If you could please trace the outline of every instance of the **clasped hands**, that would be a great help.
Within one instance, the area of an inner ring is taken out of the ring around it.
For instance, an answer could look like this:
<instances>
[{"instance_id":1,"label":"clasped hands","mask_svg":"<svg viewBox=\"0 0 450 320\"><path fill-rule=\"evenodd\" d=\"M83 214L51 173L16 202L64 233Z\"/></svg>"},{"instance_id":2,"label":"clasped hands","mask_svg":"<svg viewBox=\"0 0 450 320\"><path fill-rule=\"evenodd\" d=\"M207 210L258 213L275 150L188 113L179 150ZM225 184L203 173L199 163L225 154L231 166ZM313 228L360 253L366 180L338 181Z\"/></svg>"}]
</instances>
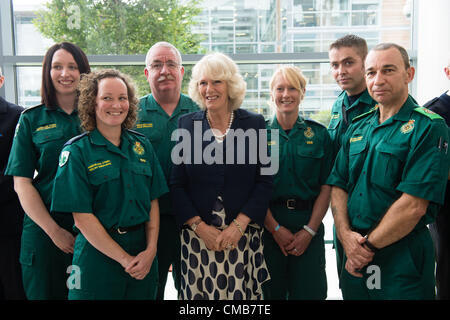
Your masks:
<instances>
[{"instance_id":1,"label":"clasped hands","mask_svg":"<svg viewBox=\"0 0 450 320\"><path fill-rule=\"evenodd\" d=\"M153 262L156 255L156 248L149 248L141 252L135 256L127 255L121 264L127 273L132 277L138 280L144 279L149 272L151 268Z\"/></svg>"},{"instance_id":2,"label":"clasped hands","mask_svg":"<svg viewBox=\"0 0 450 320\"><path fill-rule=\"evenodd\" d=\"M279 246L282 252L286 256L291 255L298 256L302 255L308 247L312 237L306 230L302 229L294 234L288 229L282 226L278 230L272 233L274 239Z\"/></svg>"},{"instance_id":3,"label":"clasped hands","mask_svg":"<svg viewBox=\"0 0 450 320\"><path fill-rule=\"evenodd\" d=\"M218 229L215 227L202 222L203 223L199 224L196 230L196 234L204 241L205 245L209 250L218 251L228 250L236 248L240 239L241 239L242 235L237 227L234 223L230 223L228 227L223 230ZM241 227L245 230L245 226L241 223Z\"/></svg>"},{"instance_id":4,"label":"clasped hands","mask_svg":"<svg viewBox=\"0 0 450 320\"><path fill-rule=\"evenodd\" d=\"M360 271L363 268L371 262L373 258L374 253L367 248L363 246L365 239L362 235L354 231L350 231L344 238L341 242L343 246L345 253L347 257L345 268L351 275L361 278L363 276Z\"/></svg>"}]
</instances>

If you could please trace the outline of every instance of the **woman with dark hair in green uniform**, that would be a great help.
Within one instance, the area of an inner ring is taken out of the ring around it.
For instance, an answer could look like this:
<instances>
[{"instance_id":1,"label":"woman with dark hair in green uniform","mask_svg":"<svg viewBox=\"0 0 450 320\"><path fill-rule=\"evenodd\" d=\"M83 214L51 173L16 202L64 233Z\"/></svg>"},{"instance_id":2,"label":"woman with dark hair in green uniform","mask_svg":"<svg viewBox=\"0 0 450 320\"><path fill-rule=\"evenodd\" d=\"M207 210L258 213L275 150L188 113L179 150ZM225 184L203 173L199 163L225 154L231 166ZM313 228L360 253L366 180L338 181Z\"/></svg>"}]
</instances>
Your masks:
<instances>
[{"instance_id":1,"label":"woman with dark hair in green uniform","mask_svg":"<svg viewBox=\"0 0 450 320\"><path fill-rule=\"evenodd\" d=\"M66 271L71 263L75 236L71 232L73 224L72 217L56 212L50 212L52 186L58 163L58 156L65 142L80 133L79 119L76 106L77 96L77 87L81 74L90 72L90 67L86 56L78 46L67 42L63 42L52 46L47 52L43 60L41 94L42 104L26 109L19 119L5 175L14 176L14 187L26 215L24 218L20 257L24 287L28 299L66 299L68 293L66 283L67 275Z\"/></svg>"},{"instance_id":2,"label":"woman with dark hair in green uniform","mask_svg":"<svg viewBox=\"0 0 450 320\"><path fill-rule=\"evenodd\" d=\"M312 120L304 119L299 115L299 105L305 95L306 81L298 67L286 66L275 71L270 83L271 96L276 108L275 116L267 124L271 137L274 130L279 131L279 170L274 179L274 190L264 225L268 231L264 233L264 251L271 279L263 285L264 299L325 299L327 294L327 286L325 266L324 228L322 222L328 208L331 188L324 184L332 168L332 150L330 137L325 127ZM275 141L268 142L275 151Z\"/></svg>"},{"instance_id":3,"label":"woman with dark hair in green uniform","mask_svg":"<svg viewBox=\"0 0 450 320\"><path fill-rule=\"evenodd\" d=\"M53 189L52 210L73 213L75 225L80 232L76 239L74 253L72 272L69 283L69 299L155 299L157 287L157 264L155 259L159 227L159 213L158 198L168 191L162 170L151 144L144 135L130 130L136 122L138 100L128 77L115 70L109 69L91 73L81 80L78 107L82 126L87 132L68 141L61 152Z\"/></svg>"}]
</instances>

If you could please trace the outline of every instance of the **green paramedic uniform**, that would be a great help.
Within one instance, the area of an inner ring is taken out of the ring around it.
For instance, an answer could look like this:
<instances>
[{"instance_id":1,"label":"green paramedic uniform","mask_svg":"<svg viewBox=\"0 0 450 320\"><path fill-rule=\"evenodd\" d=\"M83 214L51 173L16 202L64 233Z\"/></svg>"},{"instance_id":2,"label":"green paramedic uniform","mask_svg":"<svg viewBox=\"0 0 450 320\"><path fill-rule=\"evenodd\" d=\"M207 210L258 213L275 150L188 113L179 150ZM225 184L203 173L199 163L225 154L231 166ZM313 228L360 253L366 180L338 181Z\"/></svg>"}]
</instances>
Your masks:
<instances>
[{"instance_id":1,"label":"green paramedic uniform","mask_svg":"<svg viewBox=\"0 0 450 320\"><path fill-rule=\"evenodd\" d=\"M328 129L332 142L333 150L333 163L342 144L343 137L354 118L371 110L376 105L376 101L371 97L366 88L361 95L350 105L348 95L346 91L342 91L332 106L331 114L331 118ZM342 268L343 249L336 235L335 228L333 224L333 243L335 250L338 274L339 275Z\"/></svg>"},{"instance_id":2,"label":"green paramedic uniform","mask_svg":"<svg viewBox=\"0 0 450 320\"><path fill-rule=\"evenodd\" d=\"M77 111L75 110L69 115L58 107L47 107L43 104L25 109L20 118L15 134L7 168L4 174L14 176L27 177L33 179L33 184L39 193L46 208L50 211L52 186L58 165L58 157L65 142L71 138L81 133ZM65 270L71 265L72 255L65 253L55 246L53 242L43 230L26 215L24 217L20 257L24 288L28 299L67 299L68 292L66 282L68 275ZM64 229L71 231L73 224L73 217L57 212L50 212L52 218Z\"/></svg>"},{"instance_id":3,"label":"green paramedic uniform","mask_svg":"<svg viewBox=\"0 0 450 320\"><path fill-rule=\"evenodd\" d=\"M178 118L182 115L199 110L198 105L187 96L181 93L179 102L172 115L170 116L164 111L151 94L140 98L140 109L135 130L143 134L150 140L160 162L166 181L169 180L172 166L171 155L172 148L175 146L176 142L171 140L172 133L178 126ZM180 287L180 240L179 233L172 208L169 193L159 198L160 216L160 228L157 253L159 269L159 279L157 299L163 300L169 267L172 265L172 272L175 287L178 291Z\"/></svg>"},{"instance_id":4,"label":"green paramedic uniform","mask_svg":"<svg viewBox=\"0 0 450 320\"><path fill-rule=\"evenodd\" d=\"M70 140L64 147L59 160L59 166L55 179L52 203L52 209L68 213L77 212L94 214L113 239L129 254L135 256L147 247L145 224L149 219L151 201L158 198L168 190L160 165L151 145L145 137L138 133L128 130L122 130L120 147L114 146L96 129L91 132L83 134ZM83 234L79 233L75 243L73 265L80 268L72 272L73 282L69 289L69 299L155 299L157 284L157 263L153 263L149 274L142 280L136 280L127 273L120 264L97 250L88 242ZM77 275L79 282L77 286Z\"/></svg>"},{"instance_id":5,"label":"green paramedic uniform","mask_svg":"<svg viewBox=\"0 0 450 320\"><path fill-rule=\"evenodd\" d=\"M278 223L295 233L302 229L310 220L314 203L327 179L332 167L332 160L331 139L325 127L317 122L299 117L291 130L287 134L281 127L275 117L267 123L267 127L270 131L269 143L274 151L275 143L279 143L279 170L274 177L274 191L270 204L270 208L273 216ZM263 286L264 294L264 299L276 300L297 299L325 299L327 295L327 285L325 265L324 227L322 223L317 233L312 239L306 251L300 256L289 255L285 257L270 232L264 232L264 255L272 279ZM279 131L279 142L274 137L274 129Z\"/></svg>"},{"instance_id":6,"label":"green paramedic uniform","mask_svg":"<svg viewBox=\"0 0 450 320\"><path fill-rule=\"evenodd\" d=\"M419 222L411 233L400 240L378 251L370 264L361 270L363 278L352 277L345 269L345 256L342 264L343 268L340 275L340 281L344 299L433 299L435 290L434 269L434 249L427 225L435 219L439 205L443 204L446 184L449 170L448 130L443 119L430 111L417 105L411 96L406 101L398 113L379 125L379 111L377 106L371 111L357 118L346 134L343 146L338 155L328 183L341 188L348 193L348 215L351 228L363 235L375 227L392 204L404 193L428 200L429 204L426 214Z\"/></svg>"}]
</instances>

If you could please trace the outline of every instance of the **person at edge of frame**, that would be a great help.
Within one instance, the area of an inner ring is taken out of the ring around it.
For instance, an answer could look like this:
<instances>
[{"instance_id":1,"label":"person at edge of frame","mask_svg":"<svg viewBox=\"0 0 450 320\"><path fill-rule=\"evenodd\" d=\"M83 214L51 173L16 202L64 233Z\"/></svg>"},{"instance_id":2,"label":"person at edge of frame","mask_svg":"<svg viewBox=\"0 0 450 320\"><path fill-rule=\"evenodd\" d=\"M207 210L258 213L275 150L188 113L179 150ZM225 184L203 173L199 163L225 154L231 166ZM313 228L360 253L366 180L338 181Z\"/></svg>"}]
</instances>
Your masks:
<instances>
[{"instance_id":1,"label":"person at edge of frame","mask_svg":"<svg viewBox=\"0 0 450 320\"><path fill-rule=\"evenodd\" d=\"M74 222L72 216L50 210L53 182L58 166L58 157L65 142L81 133L77 107L77 88L81 75L91 72L86 54L76 45L68 42L63 42L50 46L43 59L41 94L41 104L27 109L22 112L15 134L12 147L5 174L14 176L14 188L25 212L21 242L20 262L22 267L22 279L27 298L31 300L67 300L68 290L66 283L67 277L67 268L71 265L75 235L72 229Z\"/></svg>"},{"instance_id":2,"label":"person at edge of frame","mask_svg":"<svg viewBox=\"0 0 450 320\"><path fill-rule=\"evenodd\" d=\"M176 47L167 42L157 42L148 50L145 61L146 65L144 71L152 93L140 98L138 119L134 129L143 134L150 140L159 160L167 182L172 168L171 151L175 144L171 139L173 131L177 128L179 116L199 110L198 105L187 96L181 93L181 88L184 71L181 54ZM179 292L180 284L180 241L178 229L170 200L170 194L168 193L159 198L160 218L160 228L157 253L159 274L157 300L163 300L169 269L171 265L175 289Z\"/></svg>"},{"instance_id":3,"label":"person at edge of frame","mask_svg":"<svg viewBox=\"0 0 450 320\"><path fill-rule=\"evenodd\" d=\"M448 300L450 297L449 279L450 237L450 223L449 219L450 207L450 182L447 182L446 194L444 204L440 210L436 218L436 221L429 226L435 247L436 253L436 287L437 289L436 298L440 300ZM446 90L442 95L431 100L424 104L424 107L429 109L438 114L444 118L448 127L450 128L450 90ZM444 72L448 80L450 80L450 59L449 59L446 67L444 67Z\"/></svg>"},{"instance_id":4,"label":"person at edge of frame","mask_svg":"<svg viewBox=\"0 0 450 320\"><path fill-rule=\"evenodd\" d=\"M19 262L20 242L22 231L24 211L14 190L13 178L4 174L11 148L15 130L21 113L25 109L15 104L11 103L0 97L0 203L1 211L0 218L0 300L25 300L26 298L22 282L21 267ZM3 85L5 80L0 66L0 89Z\"/></svg>"},{"instance_id":5,"label":"person at edge of frame","mask_svg":"<svg viewBox=\"0 0 450 320\"><path fill-rule=\"evenodd\" d=\"M367 300L392 299L435 299L435 262L433 244L427 224L433 222L440 206L444 201L445 188L449 174L448 129L442 117L427 109L419 106L408 93L408 85L413 79L415 71L410 65L408 54L404 48L394 43L383 43L376 46L369 52L365 61L365 77L369 93L379 103L372 110L354 119L346 134L327 183L332 185L331 206L337 235L344 248L344 268L339 278L344 299L363 299Z\"/></svg>"}]
</instances>

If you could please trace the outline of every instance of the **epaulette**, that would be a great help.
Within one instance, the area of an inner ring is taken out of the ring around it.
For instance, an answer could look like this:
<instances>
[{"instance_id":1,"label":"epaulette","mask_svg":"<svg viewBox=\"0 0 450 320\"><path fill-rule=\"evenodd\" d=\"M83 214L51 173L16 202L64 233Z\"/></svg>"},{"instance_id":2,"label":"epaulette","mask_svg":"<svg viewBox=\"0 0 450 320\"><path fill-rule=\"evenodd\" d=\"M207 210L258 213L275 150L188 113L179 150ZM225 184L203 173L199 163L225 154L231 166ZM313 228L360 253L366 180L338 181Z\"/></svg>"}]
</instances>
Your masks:
<instances>
[{"instance_id":1,"label":"epaulette","mask_svg":"<svg viewBox=\"0 0 450 320\"><path fill-rule=\"evenodd\" d=\"M27 111L35 109L37 108L41 106L42 106L46 107L42 104L38 104L30 107L25 108L22 113L29 112Z\"/></svg>"},{"instance_id":2,"label":"epaulette","mask_svg":"<svg viewBox=\"0 0 450 320\"><path fill-rule=\"evenodd\" d=\"M433 120L436 119L443 119L440 115L424 107L418 107L413 110L417 112L424 115Z\"/></svg>"},{"instance_id":3,"label":"epaulette","mask_svg":"<svg viewBox=\"0 0 450 320\"><path fill-rule=\"evenodd\" d=\"M353 118L352 122L358 121L359 120L371 114L376 110L377 110L379 106L377 105L379 104L376 105L368 111L359 115L354 118Z\"/></svg>"},{"instance_id":4,"label":"epaulette","mask_svg":"<svg viewBox=\"0 0 450 320\"><path fill-rule=\"evenodd\" d=\"M89 134L89 132L87 131L79 135L72 138L65 143L63 147L68 146L66 145L70 145L76 141L80 140L80 139Z\"/></svg>"},{"instance_id":5,"label":"epaulette","mask_svg":"<svg viewBox=\"0 0 450 320\"><path fill-rule=\"evenodd\" d=\"M435 98L429 101L425 104L424 103L423 107L428 109L431 106L437 101L439 100L439 97L435 97Z\"/></svg>"},{"instance_id":6,"label":"epaulette","mask_svg":"<svg viewBox=\"0 0 450 320\"><path fill-rule=\"evenodd\" d=\"M310 122L318 125L325 128L328 127L323 124L317 121L310 118L305 118L304 120L308 122Z\"/></svg>"},{"instance_id":7,"label":"epaulette","mask_svg":"<svg viewBox=\"0 0 450 320\"><path fill-rule=\"evenodd\" d=\"M141 133L134 130L128 129L127 130L127 131L134 134L142 137L146 137L145 135Z\"/></svg>"}]
</instances>

